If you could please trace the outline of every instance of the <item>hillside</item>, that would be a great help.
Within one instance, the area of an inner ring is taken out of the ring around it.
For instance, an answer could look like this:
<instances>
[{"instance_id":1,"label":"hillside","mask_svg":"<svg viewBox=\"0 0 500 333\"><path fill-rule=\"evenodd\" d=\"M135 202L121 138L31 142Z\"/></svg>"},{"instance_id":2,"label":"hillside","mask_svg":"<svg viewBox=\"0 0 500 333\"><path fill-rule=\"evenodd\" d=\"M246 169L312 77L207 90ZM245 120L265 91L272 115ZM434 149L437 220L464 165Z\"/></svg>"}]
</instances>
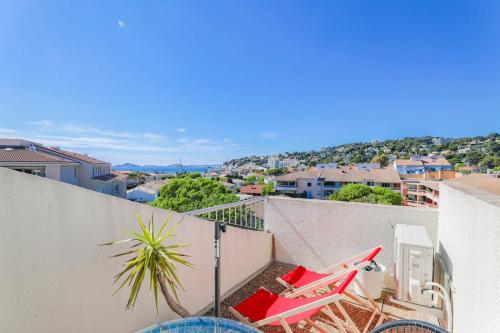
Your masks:
<instances>
[{"instance_id":1,"label":"hillside","mask_svg":"<svg viewBox=\"0 0 500 333\"><path fill-rule=\"evenodd\" d=\"M500 166L500 136L497 132L484 136L453 138L441 138L428 136L422 137L407 137L402 139L353 143L344 144L337 146L324 147L320 150L315 150L303 152L287 152L277 155L281 158L295 158L309 166L319 163L326 163L335 162L341 165L352 163L370 162L375 155L385 154L391 159L405 159L413 155L443 155L453 164L461 163L478 166L483 169L492 168ZM262 166L266 165L268 156L250 156L227 161L223 164L239 166L249 163L254 163Z\"/></svg>"}]
</instances>

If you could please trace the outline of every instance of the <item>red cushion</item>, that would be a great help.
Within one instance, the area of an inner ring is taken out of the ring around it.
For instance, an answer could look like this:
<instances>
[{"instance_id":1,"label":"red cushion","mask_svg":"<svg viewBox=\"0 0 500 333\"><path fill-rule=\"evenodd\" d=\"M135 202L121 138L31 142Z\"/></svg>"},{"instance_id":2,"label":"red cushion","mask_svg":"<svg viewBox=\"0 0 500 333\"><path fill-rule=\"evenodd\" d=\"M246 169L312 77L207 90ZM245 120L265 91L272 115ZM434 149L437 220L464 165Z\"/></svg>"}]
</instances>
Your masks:
<instances>
[{"instance_id":1,"label":"red cushion","mask_svg":"<svg viewBox=\"0 0 500 333\"><path fill-rule=\"evenodd\" d=\"M329 274L323 274L308 270L302 266L297 266L296 268L281 277L281 279L288 283L296 288L301 288L299 287L305 286L313 282L317 281L321 279L329 276Z\"/></svg>"},{"instance_id":2,"label":"red cushion","mask_svg":"<svg viewBox=\"0 0 500 333\"><path fill-rule=\"evenodd\" d=\"M357 273L357 271L352 271L336 289L317 297L307 298L288 298L274 294L274 293L261 289L241 303L234 307L240 313L252 321L258 321L296 308L330 296L336 294L342 294L345 289L353 279ZM284 319L289 324L293 324L305 319L309 318L321 309L322 306L308 310ZM279 321L276 321L268 325L278 326L281 325Z\"/></svg>"}]
</instances>

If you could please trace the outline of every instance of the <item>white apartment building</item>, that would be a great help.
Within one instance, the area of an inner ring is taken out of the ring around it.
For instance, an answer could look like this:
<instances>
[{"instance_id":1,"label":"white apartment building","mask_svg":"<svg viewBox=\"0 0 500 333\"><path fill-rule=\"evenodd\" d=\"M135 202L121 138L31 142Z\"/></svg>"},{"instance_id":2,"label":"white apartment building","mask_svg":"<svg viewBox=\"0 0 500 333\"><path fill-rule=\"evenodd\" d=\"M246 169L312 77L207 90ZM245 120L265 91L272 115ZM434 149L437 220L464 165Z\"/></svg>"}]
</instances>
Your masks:
<instances>
[{"instance_id":1,"label":"white apartment building","mask_svg":"<svg viewBox=\"0 0 500 333\"><path fill-rule=\"evenodd\" d=\"M4 167L31 174L49 178L100 192L125 198L126 196L126 175L111 172L111 164L82 154L62 150L58 147L46 147L41 144L26 140L18 139L0 139L0 167Z\"/></svg>"},{"instance_id":2,"label":"white apartment building","mask_svg":"<svg viewBox=\"0 0 500 333\"><path fill-rule=\"evenodd\" d=\"M286 175L276 177L275 190L277 193L298 195L311 199L323 199L337 191L343 186L349 184L365 184L369 186L377 186L389 188L400 193L401 185L401 181L399 176L395 170L391 168L384 168L365 170L359 170L355 167L345 167L337 169L322 169L324 170L311 169L307 171L291 173Z\"/></svg>"},{"instance_id":3,"label":"white apartment building","mask_svg":"<svg viewBox=\"0 0 500 333\"><path fill-rule=\"evenodd\" d=\"M301 163L297 159L291 158L280 159L278 155L268 156L268 167L276 169L277 168L286 168L295 167L299 165Z\"/></svg>"}]
</instances>

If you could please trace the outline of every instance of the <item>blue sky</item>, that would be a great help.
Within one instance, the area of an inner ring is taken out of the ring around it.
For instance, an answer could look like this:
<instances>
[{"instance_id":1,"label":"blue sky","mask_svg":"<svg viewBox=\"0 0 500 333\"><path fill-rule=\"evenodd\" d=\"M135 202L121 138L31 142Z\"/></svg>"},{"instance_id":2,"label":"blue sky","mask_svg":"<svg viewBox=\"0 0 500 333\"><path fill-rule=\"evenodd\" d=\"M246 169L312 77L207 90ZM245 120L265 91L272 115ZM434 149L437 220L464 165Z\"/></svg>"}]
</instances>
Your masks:
<instances>
[{"instance_id":1,"label":"blue sky","mask_svg":"<svg viewBox=\"0 0 500 333\"><path fill-rule=\"evenodd\" d=\"M422 135L457 136L487 134L500 129L500 3L493 1L241 1L0 1L0 137L21 137L93 155L115 163L165 164L178 162L181 157L184 163L214 163L238 156L313 149L349 142Z\"/></svg>"}]
</instances>

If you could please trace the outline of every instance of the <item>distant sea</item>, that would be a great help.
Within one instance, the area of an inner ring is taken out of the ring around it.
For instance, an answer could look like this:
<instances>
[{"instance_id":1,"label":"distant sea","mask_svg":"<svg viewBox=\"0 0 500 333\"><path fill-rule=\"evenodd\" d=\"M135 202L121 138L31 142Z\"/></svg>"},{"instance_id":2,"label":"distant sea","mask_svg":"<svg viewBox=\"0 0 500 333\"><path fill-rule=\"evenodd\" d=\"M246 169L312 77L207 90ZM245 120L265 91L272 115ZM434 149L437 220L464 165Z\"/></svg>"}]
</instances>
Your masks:
<instances>
[{"instance_id":1,"label":"distant sea","mask_svg":"<svg viewBox=\"0 0 500 333\"><path fill-rule=\"evenodd\" d=\"M183 172L191 173L194 172L203 173L207 172L212 169L219 167L218 165L188 165L184 166L178 165L160 166L150 165L143 165L145 166L135 165L126 164L122 165L113 166L112 169L116 171L136 171L152 173L171 174L175 174Z\"/></svg>"}]
</instances>

